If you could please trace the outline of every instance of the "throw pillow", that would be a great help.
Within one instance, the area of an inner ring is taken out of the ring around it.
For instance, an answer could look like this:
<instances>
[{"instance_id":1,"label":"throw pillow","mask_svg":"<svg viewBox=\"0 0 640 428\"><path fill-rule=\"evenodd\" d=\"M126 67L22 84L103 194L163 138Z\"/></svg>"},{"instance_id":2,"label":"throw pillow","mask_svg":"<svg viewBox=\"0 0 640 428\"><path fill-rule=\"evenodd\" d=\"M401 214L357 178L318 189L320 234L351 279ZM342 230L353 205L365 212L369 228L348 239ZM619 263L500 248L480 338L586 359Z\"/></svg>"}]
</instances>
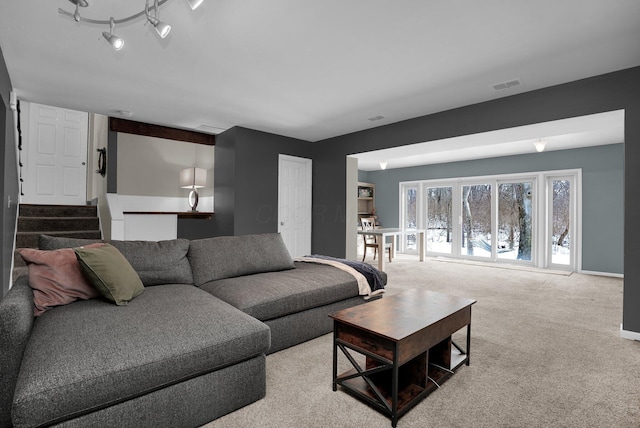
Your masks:
<instances>
[{"instance_id":1,"label":"throw pillow","mask_svg":"<svg viewBox=\"0 0 640 428\"><path fill-rule=\"evenodd\" d=\"M117 248L109 244L104 244L103 246L93 248L81 247L74 249L75 254L85 275L102 296L113 302L117 305L124 305L144 291L144 287L138 275L125 257L121 254Z\"/></svg>"},{"instance_id":2,"label":"throw pillow","mask_svg":"<svg viewBox=\"0 0 640 428\"><path fill-rule=\"evenodd\" d=\"M29 248L24 248L17 250L27 264L29 284L33 291L34 299L34 315L39 316L46 311L56 306L68 304L78 299L91 299L99 296L98 292L87 280L83 274L73 249L68 248L52 251L46 251ZM93 247L104 244L93 244L87 247Z\"/></svg>"},{"instance_id":3,"label":"throw pillow","mask_svg":"<svg viewBox=\"0 0 640 428\"><path fill-rule=\"evenodd\" d=\"M193 284L192 270L187 255L190 243L188 239L175 239L162 241L121 241L115 240L108 242L118 249L136 271L145 287L166 284Z\"/></svg>"}]
</instances>

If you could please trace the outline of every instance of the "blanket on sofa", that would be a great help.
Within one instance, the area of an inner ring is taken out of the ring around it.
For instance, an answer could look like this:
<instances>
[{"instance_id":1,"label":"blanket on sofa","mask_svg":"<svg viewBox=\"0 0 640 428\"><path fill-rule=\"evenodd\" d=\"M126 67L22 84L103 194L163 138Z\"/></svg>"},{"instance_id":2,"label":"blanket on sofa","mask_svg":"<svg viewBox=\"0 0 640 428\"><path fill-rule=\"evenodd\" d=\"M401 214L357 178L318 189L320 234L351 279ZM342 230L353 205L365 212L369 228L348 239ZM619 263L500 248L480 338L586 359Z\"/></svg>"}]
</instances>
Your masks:
<instances>
[{"instance_id":1,"label":"blanket on sofa","mask_svg":"<svg viewBox=\"0 0 640 428\"><path fill-rule=\"evenodd\" d=\"M378 296L384 293L384 282L378 270L372 266L366 263L320 255L310 255L296 258L295 261L330 265L351 274L357 280L360 295L365 296L365 299L369 299L375 296Z\"/></svg>"}]
</instances>

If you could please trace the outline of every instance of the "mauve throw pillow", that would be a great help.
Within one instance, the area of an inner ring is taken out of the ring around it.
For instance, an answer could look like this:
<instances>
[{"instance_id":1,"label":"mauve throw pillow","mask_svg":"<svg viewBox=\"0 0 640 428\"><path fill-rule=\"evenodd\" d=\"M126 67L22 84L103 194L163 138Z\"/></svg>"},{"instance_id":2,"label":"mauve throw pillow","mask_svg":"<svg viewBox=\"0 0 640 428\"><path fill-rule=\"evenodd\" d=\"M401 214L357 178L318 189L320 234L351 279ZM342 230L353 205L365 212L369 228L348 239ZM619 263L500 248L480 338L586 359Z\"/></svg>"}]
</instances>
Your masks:
<instances>
[{"instance_id":1,"label":"mauve throw pillow","mask_svg":"<svg viewBox=\"0 0 640 428\"><path fill-rule=\"evenodd\" d=\"M34 315L38 316L53 307L70 303L78 299L89 299L99 297L99 293L88 281L83 274L73 249L69 248L47 251L27 248L17 250L27 264L29 284L33 290L34 298ZM105 244L91 244L86 247L97 247Z\"/></svg>"}]
</instances>

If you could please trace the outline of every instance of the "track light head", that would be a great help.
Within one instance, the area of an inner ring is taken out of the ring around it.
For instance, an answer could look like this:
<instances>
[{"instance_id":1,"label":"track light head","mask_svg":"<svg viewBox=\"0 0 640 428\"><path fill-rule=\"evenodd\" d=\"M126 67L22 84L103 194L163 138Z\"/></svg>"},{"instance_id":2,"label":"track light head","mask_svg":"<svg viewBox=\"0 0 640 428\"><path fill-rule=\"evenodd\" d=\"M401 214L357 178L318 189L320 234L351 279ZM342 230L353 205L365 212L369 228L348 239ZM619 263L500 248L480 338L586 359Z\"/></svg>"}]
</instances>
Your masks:
<instances>
[{"instance_id":1,"label":"track light head","mask_svg":"<svg viewBox=\"0 0 640 428\"><path fill-rule=\"evenodd\" d=\"M153 17L149 16L148 21L154 26L156 31L160 37L164 39L169 34L171 30L171 26L170 25L160 21L157 19Z\"/></svg>"},{"instance_id":2,"label":"track light head","mask_svg":"<svg viewBox=\"0 0 640 428\"><path fill-rule=\"evenodd\" d=\"M117 51L121 50L124 46L124 40L117 36L113 34L111 34L107 32L102 33L105 39L112 45L113 49Z\"/></svg>"},{"instance_id":3,"label":"track light head","mask_svg":"<svg viewBox=\"0 0 640 428\"><path fill-rule=\"evenodd\" d=\"M115 21L113 17L110 18L110 31L106 33L106 31L102 33L104 38L110 43L114 50L119 51L124 47L124 40L114 34L113 35L113 31L115 26Z\"/></svg>"},{"instance_id":4,"label":"track light head","mask_svg":"<svg viewBox=\"0 0 640 428\"><path fill-rule=\"evenodd\" d=\"M202 4L203 0L188 0L189 5L193 11L194 10L196 9Z\"/></svg>"}]
</instances>

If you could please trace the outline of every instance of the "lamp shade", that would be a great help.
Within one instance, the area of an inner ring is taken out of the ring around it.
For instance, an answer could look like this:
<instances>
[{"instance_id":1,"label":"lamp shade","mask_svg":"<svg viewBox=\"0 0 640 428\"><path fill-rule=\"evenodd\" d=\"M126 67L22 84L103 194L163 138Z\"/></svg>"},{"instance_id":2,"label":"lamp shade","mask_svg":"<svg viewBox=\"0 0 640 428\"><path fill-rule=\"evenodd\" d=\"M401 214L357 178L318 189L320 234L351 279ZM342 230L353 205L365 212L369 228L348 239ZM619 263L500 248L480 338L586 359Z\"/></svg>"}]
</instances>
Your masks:
<instances>
[{"instance_id":1,"label":"lamp shade","mask_svg":"<svg viewBox=\"0 0 640 428\"><path fill-rule=\"evenodd\" d=\"M193 167L184 169L180 173L180 186L183 188L202 188L206 186L207 173L206 169Z\"/></svg>"}]
</instances>

